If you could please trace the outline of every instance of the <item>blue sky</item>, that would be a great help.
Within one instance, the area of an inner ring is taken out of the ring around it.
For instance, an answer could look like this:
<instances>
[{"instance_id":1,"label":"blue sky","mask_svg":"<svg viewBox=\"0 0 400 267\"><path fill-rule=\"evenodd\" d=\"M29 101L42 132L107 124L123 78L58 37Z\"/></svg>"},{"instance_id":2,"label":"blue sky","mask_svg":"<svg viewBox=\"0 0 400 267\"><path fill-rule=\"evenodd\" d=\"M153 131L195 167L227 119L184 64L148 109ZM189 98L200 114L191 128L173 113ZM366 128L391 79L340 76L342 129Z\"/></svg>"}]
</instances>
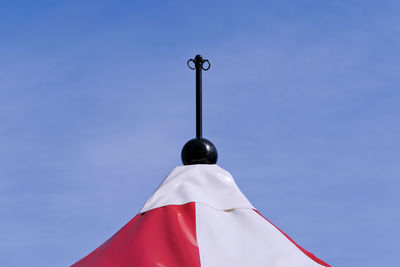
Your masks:
<instances>
[{"instance_id":1,"label":"blue sky","mask_svg":"<svg viewBox=\"0 0 400 267\"><path fill-rule=\"evenodd\" d=\"M204 136L213 141L219 152L219 165L230 171L253 205L301 245L332 265L359 267L394 266L398 264L400 165L400 73L400 5L398 1L150 1L41 1L0 1L0 266L66 266L80 259L107 239L135 215L149 196L173 167L180 165L180 151L185 142L194 136L194 73L186 67L186 60L199 53L212 62L211 70L204 74Z\"/></svg>"}]
</instances>

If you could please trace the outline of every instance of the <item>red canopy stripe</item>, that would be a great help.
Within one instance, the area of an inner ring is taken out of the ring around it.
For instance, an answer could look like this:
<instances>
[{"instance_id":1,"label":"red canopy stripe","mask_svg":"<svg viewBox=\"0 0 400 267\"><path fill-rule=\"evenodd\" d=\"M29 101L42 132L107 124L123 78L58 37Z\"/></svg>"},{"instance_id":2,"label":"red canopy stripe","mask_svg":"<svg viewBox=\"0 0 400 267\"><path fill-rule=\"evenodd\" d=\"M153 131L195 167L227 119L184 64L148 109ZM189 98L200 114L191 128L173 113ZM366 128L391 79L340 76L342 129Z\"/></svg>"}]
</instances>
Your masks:
<instances>
[{"instance_id":1,"label":"red canopy stripe","mask_svg":"<svg viewBox=\"0 0 400 267\"><path fill-rule=\"evenodd\" d=\"M196 224L195 203L191 202L184 205L171 205L153 209L147 212L137 215L111 238L87 256L71 267L83 267L138 266L143 267L166 266L183 266L200 267L200 262L199 251L196 236Z\"/></svg>"}]
</instances>

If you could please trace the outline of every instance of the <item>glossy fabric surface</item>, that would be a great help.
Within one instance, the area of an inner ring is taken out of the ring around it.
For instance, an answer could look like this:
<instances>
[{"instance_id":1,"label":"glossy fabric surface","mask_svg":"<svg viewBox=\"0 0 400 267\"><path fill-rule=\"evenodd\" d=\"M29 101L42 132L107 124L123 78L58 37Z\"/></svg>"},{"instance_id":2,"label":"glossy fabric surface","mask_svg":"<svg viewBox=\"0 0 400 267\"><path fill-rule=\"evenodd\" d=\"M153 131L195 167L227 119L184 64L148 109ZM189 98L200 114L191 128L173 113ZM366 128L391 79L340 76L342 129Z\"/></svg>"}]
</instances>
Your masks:
<instances>
[{"instance_id":1,"label":"glossy fabric surface","mask_svg":"<svg viewBox=\"0 0 400 267\"><path fill-rule=\"evenodd\" d=\"M197 239L199 246L201 266L212 267L216 267L227 266L232 267L255 266L282 267L319 267L328 265L321 265L311 258L300 249L278 229L258 214L255 210L249 209L236 209L228 211L224 211L216 210L200 203L196 203L196 219Z\"/></svg>"},{"instance_id":2,"label":"glossy fabric surface","mask_svg":"<svg viewBox=\"0 0 400 267\"><path fill-rule=\"evenodd\" d=\"M187 266L200 267L200 261L196 237L195 214L195 203L187 203L189 204L178 206L171 205L166 207L154 209L146 213L137 215L113 236L107 241L87 256L72 266L75 267L90 267L94 266L99 267L146 267Z\"/></svg>"},{"instance_id":3,"label":"glossy fabric surface","mask_svg":"<svg viewBox=\"0 0 400 267\"><path fill-rule=\"evenodd\" d=\"M159 187L148 200L143 207L141 213L155 208L173 204L178 205L184 204L190 202L195 202L204 204L220 210L228 210L236 208L247 208L254 209L252 205L239 189L230 173L223 169L217 165L209 165L204 164L200 165L195 165L181 166L177 167L167 176Z\"/></svg>"},{"instance_id":4,"label":"glossy fabric surface","mask_svg":"<svg viewBox=\"0 0 400 267\"><path fill-rule=\"evenodd\" d=\"M109 266L122 267L126 266L141 267L159 266L166 267L308 267L330 266L298 245L278 228L260 214L240 191L231 175L217 165L189 165L175 168L166 178L145 204L140 213L111 238L98 248L73 266L80 267L96 266L101 267Z\"/></svg>"}]
</instances>

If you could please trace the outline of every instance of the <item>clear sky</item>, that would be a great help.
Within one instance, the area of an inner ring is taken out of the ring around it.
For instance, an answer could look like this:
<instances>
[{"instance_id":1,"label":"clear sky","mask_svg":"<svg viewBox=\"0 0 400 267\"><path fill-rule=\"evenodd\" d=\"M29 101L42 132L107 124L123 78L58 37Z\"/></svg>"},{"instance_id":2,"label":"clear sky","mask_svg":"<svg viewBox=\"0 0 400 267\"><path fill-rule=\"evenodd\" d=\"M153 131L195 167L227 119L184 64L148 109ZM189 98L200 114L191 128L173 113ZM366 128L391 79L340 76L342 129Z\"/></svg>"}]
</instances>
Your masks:
<instances>
[{"instance_id":1,"label":"clear sky","mask_svg":"<svg viewBox=\"0 0 400 267\"><path fill-rule=\"evenodd\" d=\"M185 142L194 136L194 72L186 68L186 60L199 53L211 61L211 69L203 75L204 137L213 141L219 152L219 165L230 172L254 206L301 245L335 267L398 266L400 166L400 16L400 1L309 1L37 1L0 1L0 266L24 266L58 267L72 264L100 245L134 216L163 179L180 161L180 151Z\"/></svg>"}]
</instances>

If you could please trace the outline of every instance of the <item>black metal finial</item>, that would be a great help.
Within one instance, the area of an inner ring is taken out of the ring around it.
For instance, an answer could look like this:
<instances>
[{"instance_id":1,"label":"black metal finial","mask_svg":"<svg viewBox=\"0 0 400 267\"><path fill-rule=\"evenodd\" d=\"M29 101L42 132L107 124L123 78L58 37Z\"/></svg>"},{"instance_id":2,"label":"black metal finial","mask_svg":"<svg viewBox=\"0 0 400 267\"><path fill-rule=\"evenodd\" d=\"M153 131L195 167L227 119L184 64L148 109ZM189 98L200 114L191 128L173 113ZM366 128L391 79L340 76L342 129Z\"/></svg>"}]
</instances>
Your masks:
<instances>
[{"instance_id":1,"label":"black metal finial","mask_svg":"<svg viewBox=\"0 0 400 267\"><path fill-rule=\"evenodd\" d=\"M210 141L202 137L202 70L206 71L210 69L211 64L207 59L203 59L201 55L196 55L195 59L189 59L187 62L188 67L193 70L196 70L196 138L192 139L185 144L182 150L181 155L182 160L184 165L203 164L216 164L218 156L216 148Z\"/></svg>"}]
</instances>

